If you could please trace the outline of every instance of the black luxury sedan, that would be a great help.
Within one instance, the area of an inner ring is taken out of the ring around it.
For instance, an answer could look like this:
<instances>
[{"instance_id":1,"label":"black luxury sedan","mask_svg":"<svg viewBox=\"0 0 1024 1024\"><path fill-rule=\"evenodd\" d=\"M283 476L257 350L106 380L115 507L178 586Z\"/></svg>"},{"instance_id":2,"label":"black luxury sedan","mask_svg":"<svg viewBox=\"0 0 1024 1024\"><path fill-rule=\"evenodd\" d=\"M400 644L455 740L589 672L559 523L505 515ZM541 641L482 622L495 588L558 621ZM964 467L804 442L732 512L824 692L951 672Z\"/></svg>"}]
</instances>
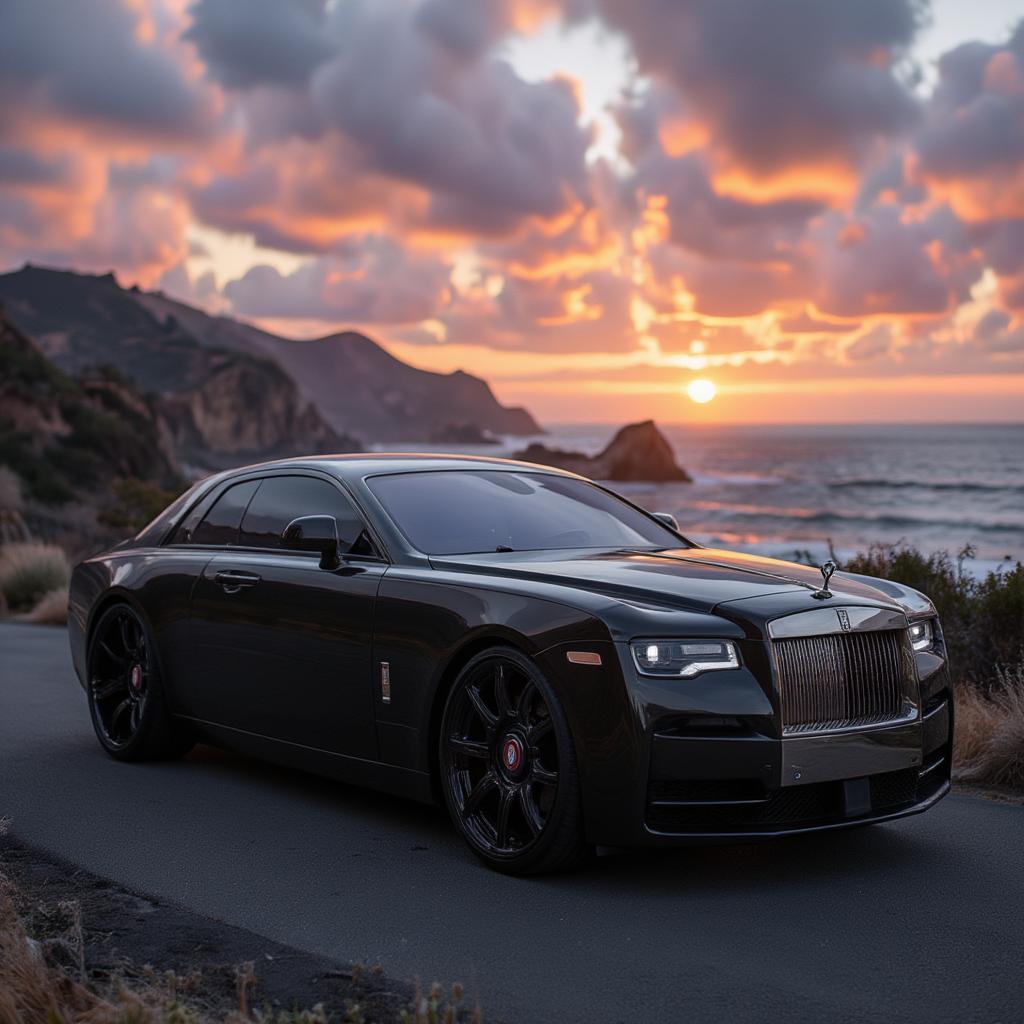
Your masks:
<instances>
[{"instance_id":1,"label":"black luxury sedan","mask_svg":"<svg viewBox=\"0 0 1024 1024\"><path fill-rule=\"evenodd\" d=\"M298 458L222 473L195 485L135 538L76 566L71 587L70 646L99 740L112 757L129 760L181 754L199 739L423 801L442 800L471 849L492 867L522 875L571 865L596 846L673 844L701 839L749 839L878 822L926 810L950 789L952 701L940 623L926 596L895 583L743 554L701 547L683 538L671 516L646 512L601 486L569 473L500 459L398 454Z\"/></svg>"}]
</instances>

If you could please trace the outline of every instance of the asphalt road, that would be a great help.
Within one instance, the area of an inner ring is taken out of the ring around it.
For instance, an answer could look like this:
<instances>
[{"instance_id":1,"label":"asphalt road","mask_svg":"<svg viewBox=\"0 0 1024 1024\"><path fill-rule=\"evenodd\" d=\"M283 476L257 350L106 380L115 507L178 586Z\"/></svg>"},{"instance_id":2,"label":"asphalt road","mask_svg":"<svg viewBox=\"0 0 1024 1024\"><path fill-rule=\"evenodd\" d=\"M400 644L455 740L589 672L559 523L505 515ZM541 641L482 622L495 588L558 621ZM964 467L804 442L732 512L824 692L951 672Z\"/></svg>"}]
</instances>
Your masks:
<instances>
[{"instance_id":1,"label":"asphalt road","mask_svg":"<svg viewBox=\"0 0 1024 1024\"><path fill-rule=\"evenodd\" d=\"M394 977L463 982L488 1016L524 1022L717 1021L1010 1022L1024 1016L1024 808L956 794L925 815L869 829L764 844L604 856L581 874L538 880L509 880L480 866L451 832L441 812L201 748L183 762L124 766L104 756L93 737L83 694L74 678L63 629L0 625L0 809L21 839L134 888L322 955L381 964Z\"/></svg>"}]
</instances>

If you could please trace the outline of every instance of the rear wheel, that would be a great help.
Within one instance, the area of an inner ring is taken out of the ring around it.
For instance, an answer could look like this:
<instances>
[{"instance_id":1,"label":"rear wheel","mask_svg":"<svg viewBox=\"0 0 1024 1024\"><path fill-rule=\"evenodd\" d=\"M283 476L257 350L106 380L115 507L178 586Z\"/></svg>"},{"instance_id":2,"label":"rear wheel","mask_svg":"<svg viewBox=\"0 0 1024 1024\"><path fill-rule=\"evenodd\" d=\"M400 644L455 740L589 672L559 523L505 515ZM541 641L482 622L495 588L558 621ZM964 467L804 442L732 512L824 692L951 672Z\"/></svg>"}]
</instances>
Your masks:
<instances>
[{"instance_id":1,"label":"rear wheel","mask_svg":"<svg viewBox=\"0 0 1024 1024\"><path fill-rule=\"evenodd\" d=\"M128 761L177 756L187 751L193 744L186 731L174 722L166 707L155 650L148 627L140 615L126 604L117 604L103 612L92 631L87 658L87 695L93 725L100 743L111 756Z\"/></svg>"},{"instance_id":2,"label":"rear wheel","mask_svg":"<svg viewBox=\"0 0 1024 1024\"><path fill-rule=\"evenodd\" d=\"M441 726L439 759L445 800L452 819L474 852L492 868L514 874L529 874L562 869L578 862L585 853L577 767L570 730L555 692L538 668L514 648L501 647L482 652L470 660L459 674L447 698Z\"/></svg>"}]
</instances>

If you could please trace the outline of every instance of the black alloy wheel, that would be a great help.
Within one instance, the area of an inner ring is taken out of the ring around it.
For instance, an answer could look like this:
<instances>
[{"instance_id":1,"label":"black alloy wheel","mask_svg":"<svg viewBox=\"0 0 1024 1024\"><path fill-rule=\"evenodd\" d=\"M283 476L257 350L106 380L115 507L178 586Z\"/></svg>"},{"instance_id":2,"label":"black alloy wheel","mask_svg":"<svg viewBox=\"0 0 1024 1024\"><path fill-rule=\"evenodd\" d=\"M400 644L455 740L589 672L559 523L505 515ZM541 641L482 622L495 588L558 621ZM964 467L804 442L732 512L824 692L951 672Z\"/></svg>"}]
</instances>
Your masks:
<instances>
[{"instance_id":1,"label":"black alloy wheel","mask_svg":"<svg viewBox=\"0 0 1024 1024\"><path fill-rule=\"evenodd\" d=\"M87 693L91 716L97 736L105 750L117 759L134 760L181 754L192 745L186 734L175 726L165 706L155 651L147 628L140 615L127 605L119 604L105 610L92 630L87 657Z\"/></svg>"},{"instance_id":2,"label":"black alloy wheel","mask_svg":"<svg viewBox=\"0 0 1024 1024\"><path fill-rule=\"evenodd\" d=\"M566 867L578 860L584 851L577 772L570 733L555 692L535 665L513 648L487 650L470 660L460 673L449 694L442 722L440 742L441 780L450 814L472 849L490 866L509 873L526 874Z\"/></svg>"}]
</instances>

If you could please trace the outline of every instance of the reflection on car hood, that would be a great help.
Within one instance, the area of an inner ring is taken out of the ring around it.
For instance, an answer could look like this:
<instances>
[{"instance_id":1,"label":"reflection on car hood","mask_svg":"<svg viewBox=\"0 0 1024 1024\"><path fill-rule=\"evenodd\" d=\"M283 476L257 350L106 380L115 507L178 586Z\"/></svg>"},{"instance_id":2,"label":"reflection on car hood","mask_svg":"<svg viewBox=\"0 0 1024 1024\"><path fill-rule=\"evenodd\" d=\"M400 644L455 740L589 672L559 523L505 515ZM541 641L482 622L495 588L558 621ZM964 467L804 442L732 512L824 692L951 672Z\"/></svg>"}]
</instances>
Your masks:
<instances>
[{"instance_id":1,"label":"reflection on car hood","mask_svg":"<svg viewBox=\"0 0 1024 1024\"><path fill-rule=\"evenodd\" d=\"M816 568L759 556L710 548L684 548L664 551L591 550L482 553L432 557L432 564L437 568L485 573L493 577L532 579L578 587L625 598L641 598L708 611L721 603L786 592L805 594L822 586L822 575ZM837 599L858 603L894 605L901 601L867 578L836 573L829 586Z\"/></svg>"}]
</instances>

